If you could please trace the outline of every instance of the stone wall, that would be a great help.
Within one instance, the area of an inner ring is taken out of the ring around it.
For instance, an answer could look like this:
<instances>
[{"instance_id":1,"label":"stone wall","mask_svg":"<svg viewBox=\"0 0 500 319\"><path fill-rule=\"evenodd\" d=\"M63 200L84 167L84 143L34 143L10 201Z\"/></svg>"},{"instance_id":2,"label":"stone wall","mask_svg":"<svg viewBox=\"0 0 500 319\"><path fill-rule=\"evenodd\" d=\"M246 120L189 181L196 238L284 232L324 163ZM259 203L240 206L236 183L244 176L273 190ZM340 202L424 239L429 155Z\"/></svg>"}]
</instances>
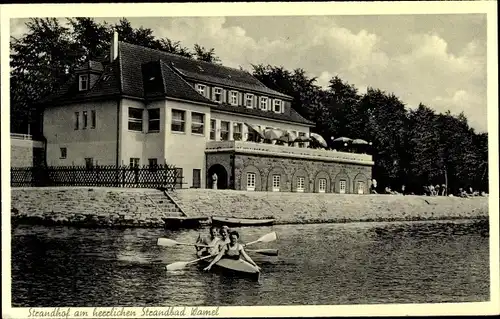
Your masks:
<instances>
[{"instance_id":1,"label":"stone wall","mask_svg":"<svg viewBox=\"0 0 500 319\"><path fill-rule=\"evenodd\" d=\"M227 190L195 189L182 189L169 193L187 216L220 216L250 218L259 218L274 217L278 224L332 222L418 220L468 218L488 218L488 198L484 197L467 198L411 196L338 194L258 192ZM73 188L11 188L12 223L50 224L99 227L164 227L163 217L181 214L161 191L142 189L71 187ZM163 208L152 200L156 196L165 201ZM167 212L171 206L173 212Z\"/></svg>"},{"instance_id":2,"label":"stone wall","mask_svg":"<svg viewBox=\"0 0 500 319\"><path fill-rule=\"evenodd\" d=\"M45 150L42 142L30 140L26 140L14 138L11 138L11 154L10 158L11 162L11 167L35 167L43 164L44 162Z\"/></svg>"},{"instance_id":3,"label":"stone wall","mask_svg":"<svg viewBox=\"0 0 500 319\"><path fill-rule=\"evenodd\" d=\"M164 227L163 217L172 214L165 212L170 206L173 213L177 210L174 204L165 204L162 209L153 199L156 195L163 196L167 202L169 199L161 192L156 190L140 189L72 187L45 187L41 188L11 188L11 199L12 223L54 224L86 226L143 227Z\"/></svg>"},{"instance_id":4,"label":"stone wall","mask_svg":"<svg viewBox=\"0 0 500 319\"><path fill-rule=\"evenodd\" d=\"M255 191L272 191L272 181L273 175L280 175L281 186L280 192L292 192L296 191L298 178L303 176L305 181L304 192L319 192L319 179L326 179L326 193L340 193L340 184L343 179L346 183L345 194L358 193L358 182L362 182L362 192L368 195L371 179L372 166L366 165L361 165L300 159L273 157L256 155L236 154L234 161L234 179L235 189L240 190L246 190L246 173L254 173L258 176L255 187Z\"/></svg>"},{"instance_id":5,"label":"stone wall","mask_svg":"<svg viewBox=\"0 0 500 319\"><path fill-rule=\"evenodd\" d=\"M360 196L356 194L279 193L273 192L254 192L227 190L192 189L175 191L172 195L188 216L217 216L251 218L258 218L275 217L278 224L363 221L431 220L436 219L488 218L488 197L465 198L451 197L438 197L387 195L372 195Z\"/></svg>"}]
</instances>

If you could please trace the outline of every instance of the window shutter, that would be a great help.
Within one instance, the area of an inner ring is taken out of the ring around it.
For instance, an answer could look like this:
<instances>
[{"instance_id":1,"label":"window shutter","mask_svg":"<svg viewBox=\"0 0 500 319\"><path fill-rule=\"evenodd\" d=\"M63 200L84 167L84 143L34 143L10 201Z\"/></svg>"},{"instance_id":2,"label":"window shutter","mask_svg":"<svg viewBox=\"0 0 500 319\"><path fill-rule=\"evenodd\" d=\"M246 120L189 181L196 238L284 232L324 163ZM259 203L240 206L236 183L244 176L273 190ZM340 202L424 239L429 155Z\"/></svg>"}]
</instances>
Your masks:
<instances>
[{"instance_id":1,"label":"window shutter","mask_svg":"<svg viewBox=\"0 0 500 319\"><path fill-rule=\"evenodd\" d=\"M258 97L259 96L255 95L253 97L253 106L254 108L258 108L259 104L258 106Z\"/></svg>"},{"instance_id":2,"label":"window shutter","mask_svg":"<svg viewBox=\"0 0 500 319\"><path fill-rule=\"evenodd\" d=\"M222 89L222 102L225 103L226 103L227 99L227 97L228 91L224 89Z\"/></svg>"},{"instance_id":3,"label":"window shutter","mask_svg":"<svg viewBox=\"0 0 500 319\"><path fill-rule=\"evenodd\" d=\"M268 96L267 104L267 108L266 110L268 111L272 109L272 98L269 98Z\"/></svg>"},{"instance_id":4,"label":"window shutter","mask_svg":"<svg viewBox=\"0 0 500 319\"><path fill-rule=\"evenodd\" d=\"M242 92L238 92L238 98L239 102L238 100L238 105L241 105L239 106L243 105L243 94Z\"/></svg>"}]
</instances>

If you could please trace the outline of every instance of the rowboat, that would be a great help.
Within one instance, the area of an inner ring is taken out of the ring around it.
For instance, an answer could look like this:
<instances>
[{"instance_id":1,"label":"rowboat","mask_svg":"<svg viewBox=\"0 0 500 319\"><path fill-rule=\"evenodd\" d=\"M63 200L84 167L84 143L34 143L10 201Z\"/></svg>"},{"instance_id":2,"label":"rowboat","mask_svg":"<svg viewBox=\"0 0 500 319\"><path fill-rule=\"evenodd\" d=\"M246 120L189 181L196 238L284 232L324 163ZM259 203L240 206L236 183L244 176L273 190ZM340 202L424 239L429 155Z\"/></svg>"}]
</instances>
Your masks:
<instances>
[{"instance_id":1,"label":"rowboat","mask_svg":"<svg viewBox=\"0 0 500 319\"><path fill-rule=\"evenodd\" d=\"M165 229L177 229L184 228L189 229L198 228L209 222L209 217L194 217L174 216L164 217L162 218L165 223Z\"/></svg>"},{"instance_id":2,"label":"rowboat","mask_svg":"<svg viewBox=\"0 0 500 319\"><path fill-rule=\"evenodd\" d=\"M225 225L229 227L234 227L255 226L270 226L274 224L275 219L251 219L245 218L223 217L212 217L212 225L217 226L223 226Z\"/></svg>"},{"instance_id":3,"label":"rowboat","mask_svg":"<svg viewBox=\"0 0 500 319\"><path fill-rule=\"evenodd\" d=\"M257 281L259 280L260 273L256 267L246 261L241 259L237 260L225 258L221 258L217 263L213 265L212 270L219 272L223 274L231 276L248 278ZM200 264L204 268L209 265L213 258L209 258L202 261Z\"/></svg>"}]
</instances>

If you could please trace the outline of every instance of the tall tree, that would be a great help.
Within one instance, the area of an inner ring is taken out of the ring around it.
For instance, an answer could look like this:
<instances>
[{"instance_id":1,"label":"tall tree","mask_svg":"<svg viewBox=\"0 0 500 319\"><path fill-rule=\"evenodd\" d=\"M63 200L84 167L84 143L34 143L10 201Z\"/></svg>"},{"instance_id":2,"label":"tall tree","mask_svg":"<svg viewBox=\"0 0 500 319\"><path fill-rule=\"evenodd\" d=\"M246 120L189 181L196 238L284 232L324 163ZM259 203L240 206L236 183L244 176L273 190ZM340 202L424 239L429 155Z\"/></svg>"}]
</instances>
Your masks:
<instances>
[{"instance_id":1,"label":"tall tree","mask_svg":"<svg viewBox=\"0 0 500 319\"><path fill-rule=\"evenodd\" d=\"M16 132L27 132L30 111L34 103L56 89L69 79L71 69L79 63L79 52L74 51L72 44L71 35L68 28L64 26L55 18L35 18L26 23L28 30L24 36L19 38L11 37L11 53L10 57L11 69L11 120L11 131Z\"/></svg>"},{"instance_id":2,"label":"tall tree","mask_svg":"<svg viewBox=\"0 0 500 319\"><path fill-rule=\"evenodd\" d=\"M213 48L207 49L206 48L195 43L194 48L194 57L198 60L212 63L216 64L220 64L221 62L220 58L215 54L215 49Z\"/></svg>"},{"instance_id":3,"label":"tall tree","mask_svg":"<svg viewBox=\"0 0 500 319\"><path fill-rule=\"evenodd\" d=\"M174 41L170 39L166 38L161 38L163 39L159 39L157 43L158 49L167 52L175 54L189 58L193 58L193 55L187 47L183 47L179 41Z\"/></svg>"},{"instance_id":4,"label":"tall tree","mask_svg":"<svg viewBox=\"0 0 500 319\"><path fill-rule=\"evenodd\" d=\"M72 19L67 19L72 28L71 37L74 50L80 53L80 60L83 61L101 58L109 53L109 44L112 34L111 26L106 23L102 24L98 24L91 18L76 18Z\"/></svg>"}]
</instances>

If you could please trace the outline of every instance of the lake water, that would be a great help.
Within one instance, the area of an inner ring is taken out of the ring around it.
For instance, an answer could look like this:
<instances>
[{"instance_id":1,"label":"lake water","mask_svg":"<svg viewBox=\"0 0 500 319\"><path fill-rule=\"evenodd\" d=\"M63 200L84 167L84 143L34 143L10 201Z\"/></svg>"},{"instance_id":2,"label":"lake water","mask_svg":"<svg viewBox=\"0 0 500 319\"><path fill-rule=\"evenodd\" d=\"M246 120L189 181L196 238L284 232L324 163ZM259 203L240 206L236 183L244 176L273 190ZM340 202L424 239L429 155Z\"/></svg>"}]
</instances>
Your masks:
<instances>
[{"instance_id":1,"label":"lake water","mask_svg":"<svg viewBox=\"0 0 500 319\"><path fill-rule=\"evenodd\" d=\"M167 273L164 266L171 262L193 260L194 248L181 246L170 248L156 246L157 237L166 237L184 242L194 242L200 231L207 233L207 229L170 232L159 229L83 229L64 227L18 226L12 232L12 306L32 307L67 306L73 307L104 306L128 306L261 305L291 305L298 304L321 305L392 303L420 303L489 301L489 250L487 221L435 221L431 222L290 225L239 229L243 243L252 241L273 230L279 235L276 242L257 245L253 248L279 248L279 257L250 255L262 268L260 282L203 272L194 264L181 271Z\"/></svg>"}]
</instances>

